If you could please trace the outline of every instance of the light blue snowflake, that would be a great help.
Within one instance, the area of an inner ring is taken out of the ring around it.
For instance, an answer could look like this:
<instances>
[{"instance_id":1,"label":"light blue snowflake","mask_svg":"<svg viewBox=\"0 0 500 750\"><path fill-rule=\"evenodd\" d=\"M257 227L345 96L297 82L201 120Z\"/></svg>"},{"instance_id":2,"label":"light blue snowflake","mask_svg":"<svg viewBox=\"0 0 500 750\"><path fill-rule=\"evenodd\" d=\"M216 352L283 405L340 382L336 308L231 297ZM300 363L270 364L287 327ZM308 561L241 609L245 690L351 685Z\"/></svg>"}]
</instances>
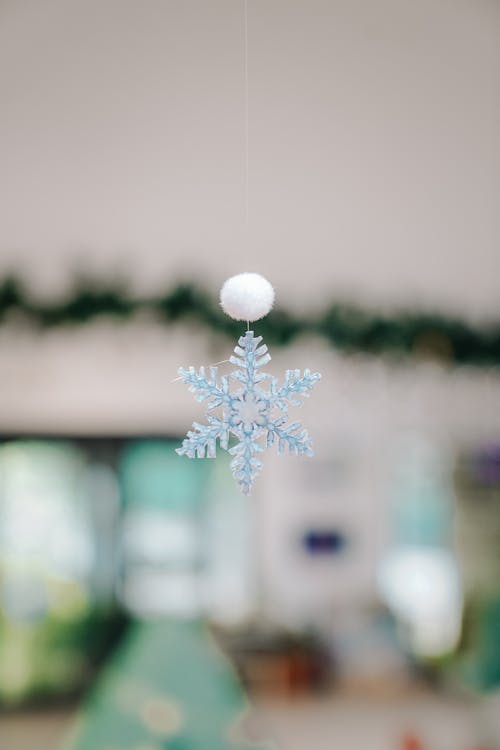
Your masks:
<instances>
[{"instance_id":1,"label":"light blue snowflake","mask_svg":"<svg viewBox=\"0 0 500 750\"><path fill-rule=\"evenodd\" d=\"M215 458L217 439L221 447L233 456L231 463L232 473L244 494L249 494L255 479L260 474L262 463L257 456L264 450L263 440L267 449L277 442L278 454L282 455L287 445L291 454L313 456L312 443L307 431L298 420L287 425L289 405L300 406L303 398L308 396L316 381L321 378L320 373L312 373L306 368L301 376L300 370L287 370L284 383L280 386L275 377L260 371L271 359L266 345L261 345L262 337L254 337L253 331L248 331L240 339L229 361L239 368L227 376L221 376L219 385L216 367L210 367L208 377L203 366L198 373L194 367L178 369L179 374L200 403L207 400L207 424L194 423L177 452L190 458ZM236 439L236 443L229 448L231 436ZM232 392L231 381L235 381L238 385ZM219 416L215 415L214 410L219 410Z\"/></svg>"}]
</instances>

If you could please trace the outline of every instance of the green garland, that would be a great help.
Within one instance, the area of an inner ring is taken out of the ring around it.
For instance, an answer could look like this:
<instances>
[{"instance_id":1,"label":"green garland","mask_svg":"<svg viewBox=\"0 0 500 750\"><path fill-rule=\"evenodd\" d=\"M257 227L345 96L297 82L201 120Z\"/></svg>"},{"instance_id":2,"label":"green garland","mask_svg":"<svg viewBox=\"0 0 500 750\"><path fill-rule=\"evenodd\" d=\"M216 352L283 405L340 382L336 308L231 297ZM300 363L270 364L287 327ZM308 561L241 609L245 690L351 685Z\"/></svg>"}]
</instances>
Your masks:
<instances>
[{"instance_id":1,"label":"green garland","mask_svg":"<svg viewBox=\"0 0 500 750\"><path fill-rule=\"evenodd\" d=\"M301 334L314 334L322 337L339 350L400 358L409 355L433 357L451 364L487 367L500 364L500 323L482 327L475 327L462 320L437 314L406 311L392 316L367 311L359 307L342 304L333 304L320 314L304 317L276 308L258 324L258 331L269 344L286 345ZM106 286L87 279L79 279L71 296L61 301L43 302L35 300L13 276L0 281L0 324L25 319L41 329L85 324L102 315L124 320L139 312L147 312L165 324L190 321L203 325L215 332L224 334L234 339L241 333L241 324L227 317L218 306L216 296L191 283L181 283L163 295L145 298L134 297L118 286Z\"/></svg>"}]
</instances>

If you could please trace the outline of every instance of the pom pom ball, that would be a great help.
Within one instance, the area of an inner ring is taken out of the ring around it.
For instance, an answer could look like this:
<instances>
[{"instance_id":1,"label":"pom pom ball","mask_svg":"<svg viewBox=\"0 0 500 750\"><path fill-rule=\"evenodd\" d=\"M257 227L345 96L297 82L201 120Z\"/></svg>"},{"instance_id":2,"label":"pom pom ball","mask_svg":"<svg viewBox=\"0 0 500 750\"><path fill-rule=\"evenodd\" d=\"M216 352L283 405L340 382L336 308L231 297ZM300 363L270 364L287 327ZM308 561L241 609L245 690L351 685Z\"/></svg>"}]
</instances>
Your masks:
<instances>
[{"instance_id":1,"label":"pom pom ball","mask_svg":"<svg viewBox=\"0 0 500 750\"><path fill-rule=\"evenodd\" d=\"M275 295L273 286L262 276L256 273L242 273L227 279L220 292L220 304L225 313L232 318L239 321L257 321L269 313L273 306Z\"/></svg>"}]
</instances>

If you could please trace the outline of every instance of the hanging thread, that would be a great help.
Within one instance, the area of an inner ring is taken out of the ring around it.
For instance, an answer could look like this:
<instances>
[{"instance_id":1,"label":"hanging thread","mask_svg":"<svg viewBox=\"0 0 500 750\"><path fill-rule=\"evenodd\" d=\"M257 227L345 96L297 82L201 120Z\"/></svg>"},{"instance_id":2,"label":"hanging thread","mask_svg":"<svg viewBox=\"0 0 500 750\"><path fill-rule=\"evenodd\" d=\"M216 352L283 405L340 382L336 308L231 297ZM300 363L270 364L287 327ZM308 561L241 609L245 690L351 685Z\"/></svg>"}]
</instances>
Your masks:
<instances>
[{"instance_id":1,"label":"hanging thread","mask_svg":"<svg viewBox=\"0 0 500 750\"><path fill-rule=\"evenodd\" d=\"M228 363L231 361L228 359L220 361L213 363L208 366L209 368L217 366L223 364ZM174 383L184 378L182 375L179 376L170 381L170 383Z\"/></svg>"},{"instance_id":2,"label":"hanging thread","mask_svg":"<svg viewBox=\"0 0 500 750\"><path fill-rule=\"evenodd\" d=\"M245 226L246 234L248 234L249 218L249 92L248 69L248 0L243 0L244 24L243 56L244 58L244 193L245 215Z\"/></svg>"}]
</instances>

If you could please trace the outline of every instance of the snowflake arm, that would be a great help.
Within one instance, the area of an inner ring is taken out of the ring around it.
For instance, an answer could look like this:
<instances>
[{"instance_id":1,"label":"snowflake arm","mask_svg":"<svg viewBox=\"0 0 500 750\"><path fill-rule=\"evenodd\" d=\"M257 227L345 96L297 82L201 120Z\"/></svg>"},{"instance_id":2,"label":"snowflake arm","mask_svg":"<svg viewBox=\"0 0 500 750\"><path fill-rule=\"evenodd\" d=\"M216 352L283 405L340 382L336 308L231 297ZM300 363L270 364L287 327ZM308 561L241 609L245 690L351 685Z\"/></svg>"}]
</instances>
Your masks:
<instances>
[{"instance_id":1,"label":"snowflake arm","mask_svg":"<svg viewBox=\"0 0 500 750\"><path fill-rule=\"evenodd\" d=\"M308 398L316 382L321 378L321 373L313 373L308 369L304 369L302 376L299 369L295 369L286 371L284 384L276 391L276 399L280 401L284 401L296 406L300 406L302 402L301 398Z\"/></svg>"},{"instance_id":2,"label":"snowflake arm","mask_svg":"<svg viewBox=\"0 0 500 750\"><path fill-rule=\"evenodd\" d=\"M238 381L247 389L251 389L269 376L264 373L260 373L257 371L271 360L266 344L260 345L262 337L254 337L252 331L247 331L245 335L239 338L238 344L234 350L236 356L232 355L229 361L240 369L231 374L232 378Z\"/></svg>"},{"instance_id":3,"label":"snowflake arm","mask_svg":"<svg viewBox=\"0 0 500 750\"><path fill-rule=\"evenodd\" d=\"M207 405L207 409L210 410L227 403L230 399L228 378L224 376L221 377L221 385L217 385L217 367L209 367L209 376L207 377L203 365L198 372L192 366L187 369L180 367L178 373L182 378L184 383L188 385L190 391L196 394L195 398L198 402L202 402L207 399L211 399Z\"/></svg>"},{"instance_id":4,"label":"snowflake arm","mask_svg":"<svg viewBox=\"0 0 500 750\"><path fill-rule=\"evenodd\" d=\"M268 425L266 446L271 447L278 439L278 455L282 455L287 445L290 453L296 455L306 455L312 457L314 454L312 448L312 441L306 429L302 426L301 422L297 421L283 427L287 416L283 416Z\"/></svg>"},{"instance_id":5,"label":"snowflake arm","mask_svg":"<svg viewBox=\"0 0 500 750\"><path fill-rule=\"evenodd\" d=\"M176 449L177 455L185 455L191 458L202 458L206 457L211 458L216 458L216 442L218 438L222 448L227 450L229 438L229 431L227 423L212 415L207 415L208 425L202 425L197 422L193 423L193 429L188 432L186 437L183 441L181 447Z\"/></svg>"},{"instance_id":6,"label":"snowflake arm","mask_svg":"<svg viewBox=\"0 0 500 750\"><path fill-rule=\"evenodd\" d=\"M239 436L239 442L228 451L233 457L230 465L233 475L243 493L248 496L255 480L260 473L263 465L261 461L257 458L255 454L262 452L264 448L255 440L253 435L245 435L243 434Z\"/></svg>"}]
</instances>

